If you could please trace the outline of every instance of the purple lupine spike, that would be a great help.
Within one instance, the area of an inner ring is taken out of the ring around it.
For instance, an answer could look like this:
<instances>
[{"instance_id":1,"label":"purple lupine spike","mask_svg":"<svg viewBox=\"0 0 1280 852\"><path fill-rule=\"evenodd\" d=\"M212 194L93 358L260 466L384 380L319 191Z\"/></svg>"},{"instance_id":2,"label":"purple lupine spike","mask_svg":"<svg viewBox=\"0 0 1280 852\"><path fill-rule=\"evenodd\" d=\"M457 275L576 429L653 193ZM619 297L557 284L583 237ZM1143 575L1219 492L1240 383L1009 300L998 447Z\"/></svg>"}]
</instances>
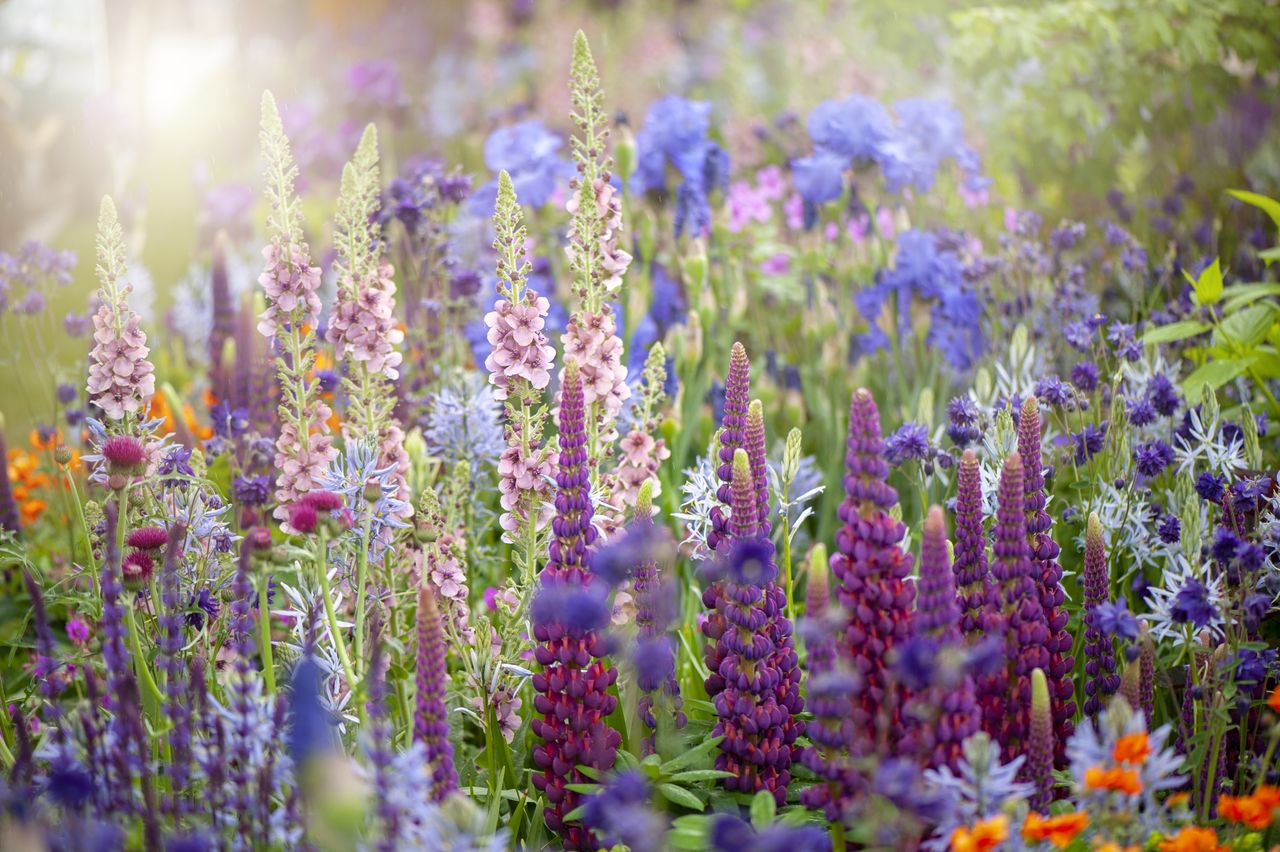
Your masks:
<instances>
[{"instance_id":1,"label":"purple lupine spike","mask_svg":"<svg viewBox=\"0 0 1280 852\"><path fill-rule=\"evenodd\" d=\"M656 747L656 733L659 725L653 709L658 702L664 702L663 713L671 713L675 729L683 729L687 724L679 683L676 677L674 649L668 631L674 610L673 591L663 577L657 559L646 556L636 567L632 588L635 602L638 639L637 648L637 665L639 686L644 692L638 703L638 714L651 734L642 741L642 749L647 753L653 753ZM633 523L642 537L652 533L652 498L653 480L646 480L639 489Z\"/></svg>"},{"instance_id":2,"label":"purple lupine spike","mask_svg":"<svg viewBox=\"0 0 1280 852\"><path fill-rule=\"evenodd\" d=\"M1004 631L990 634L1006 636L1007 685L1000 717L996 719L984 719L984 724L994 728L1003 753L1015 757L1025 753L1029 731L1029 711L1031 696L1031 673L1035 668L1048 669L1049 654L1045 646L1048 630L1037 591L1035 568L1030 558L1027 540L1023 465L1019 454L1015 452L1006 459L999 482L996 529L991 567L993 585L990 603Z\"/></svg>"},{"instance_id":3,"label":"purple lupine spike","mask_svg":"<svg viewBox=\"0 0 1280 852\"><path fill-rule=\"evenodd\" d=\"M1123 698L1130 708L1137 707L1140 703L1140 675L1141 665L1138 660L1126 661L1119 680L1116 694Z\"/></svg>"},{"instance_id":4,"label":"purple lupine spike","mask_svg":"<svg viewBox=\"0 0 1280 852\"><path fill-rule=\"evenodd\" d=\"M982 503L981 477L978 459L973 450L967 449L960 460L957 479L955 559L953 567L956 577L957 594L961 612L961 629L968 643L972 645L983 639L983 614L990 591L990 580Z\"/></svg>"},{"instance_id":5,"label":"purple lupine spike","mask_svg":"<svg viewBox=\"0 0 1280 852\"><path fill-rule=\"evenodd\" d=\"M566 364L561 392L559 465L549 562L541 577L542 585L533 615L536 661L542 669L532 677L535 710L541 717L532 719L531 728L541 742L533 748L533 783L548 800L543 816L548 827L560 835L565 849L594 849L598 843L590 831L578 823L567 824L563 817L578 807L582 796L566 786L590 781L576 766L583 765L603 772L612 769L621 737L606 721L616 706L617 698L607 692L617 678L617 670L607 664L605 644L599 631L608 624L608 610L600 594L591 591L593 577L586 569L586 553L596 537L590 491L582 378L575 361Z\"/></svg>"},{"instance_id":6,"label":"purple lupine spike","mask_svg":"<svg viewBox=\"0 0 1280 852\"><path fill-rule=\"evenodd\" d=\"M770 636L769 624L781 616L775 599L768 595L765 588L777 578L772 542L758 535L757 502L748 452L738 447L733 458L730 512L726 529L729 539L722 543L716 608L723 630L703 631L717 646L713 656L719 660L719 689L713 700L719 718L711 734L723 737L715 768L734 774L723 781L727 790L748 793L769 790L779 805L785 803L792 759L799 727L794 717L785 662Z\"/></svg>"},{"instance_id":7,"label":"purple lupine spike","mask_svg":"<svg viewBox=\"0 0 1280 852\"><path fill-rule=\"evenodd\" d=\"M738 341L732 346L729 370L726 377L724 410L719 443L720 465L716 471L722 484L716 493L722 506L729 507L732 476L732 464L735 450L744 447L746 422L749 404L750 386L750 366L745 347ZM719 542L726 534L726 519L722 507L714 507L711 512L712 527L707 536L708 547L713 551L717 550Z\"/></svg>"},{"instance_id":8,"label":"purple lupine spike","mask_svg":"<svg viewBox=\"0 0 1280 852\"><path fill-rule=\"evenodd\" d=\"M916 617L913 622L913 631L917 634L930 636L946 642L958 642L960 638L960 616L946 535L946 522L941 507L933 506L928 510L922 537L916 600Z\"/></svg>"},{"instance_id":9,"label":"purple lupine spike","mask_svg":"<svg viewBox=\"0 0 1280 852\"><path fill-rule=\"evenodd\" d=\"M0 416L0 529L17 535L20 531L19 512L18 506L14 496L8 470L8 453L5 435L3 418Z\"/></svg>"},{"instance_id":10,"label":"purple lupine spike","mask_svg":"<svg viewBox=\"0 0 1280 852\"><path fill-rule=\"evenodd\" d=\"M963 642L960 626L960 615L947 541L945 516L941 507L933 505L927 514L922 539L915 614L912 623L912 634L938 642L940 653L950 649L959 650ZM950 687L932 686L912 704L921 710L911 732L916 752L932 767L949 766L956 769L963 759L963 742L980 729L980 714L972 679L964 674Z\"/></svg>"},{"instance_id":11,"label":"purple lupine spike","mask_svg":"<svg viewBox=\"0 0 1280 852\"><path fill-rule=\"evenodd\" d=\"M790 711L784 722L784 740L791 743L791 760L798 760L802 749L795 744L803 729L803 724L797 718L804 706L800 693L801 669L794 645L794 626L785 615L787 608L786 591L776 577L763 585L771 614L766 629L767 636L774 647L767 664L780 675L775 690L776 703ZM754 399L749 405L744 434L744 448L747 452L755 495L755 536L768 542L772 529L766 449L766 437L762 403Z\"/></svg>"},{"instance_id":12,"label":"purple lupine spike","mask_svg":"<svg viewBox=\"0 0 1280 852\"><path fill-rule=\"evenodd\" d=\"M118 501L111 501L104 506L105 528L103 537L104 547L104 557L100 574L100 585L102 597L102 616L99 623L99 632L107 677L106 708L113 711L117 709L115 702L126 682L132 676L125 638L124 608L120 602L120 596L123 592L121 568L121 554L117 544L117 524L120 523Z\"/></svg>"},{"instance_id":13,"label":"purple lupine spike","mask_svg":"<svg viewBox=\"0 0 1280 852\"><path fill-rule=\"evenodd\" d=\"M843 524L836 536L837 551L829 561L837 582L836 597L848 617L839 653L850 661L859 679L854 697L852 721L856 739L849 745L852 756L893 756L903 741L902 705L906 696L887 673L891 649L908 638L915 590L909 578L913 559L900 546L906 527L887 512L897 501L897 493L886 481L888 471L878 409L871 393L859 388L851 398L844 483L846 495L837 512Z\"/></svg>"},{"instance_id":14,"label":"purple lupine spike","mask_svg":"<svg viewBox=\"0 0 1280 852\"><path fill-rule=\"evenodd\" d=\"M212 253L210 269L210 300L211 322L208 344L208 355L210 371L210 386L218 401L230 401L233 377L228 374L227 365L223 364L223 352L226 341L235 334L236 319L234 302L230 291L226 257L227 236L220 231L215 238Z\"/></svg>"},{"instance_id":15,"label":"purple lupine spike","mask_svg":"<svg viewBox=\"0 0 1280 852\"><path fill-rule=\"evenodd\" d=\"M167 770L171 781L169 793L164 803L165 812L175 816L184 811L183 793L190 777L192 753L192 727L191 708L187 699L186 670L180 654L185 643L185 616L180 595L178 573L187 531L183 524L177 522L168 530L160 582L163 611L158 620L161 635L158 644L157 666L165 675L165 711L171 723L169 735L170 758Z\"/></svg>"},{"instance_id":16,"label":"purple lupine spike","mask_svg":"<svg viewBox=\"0 0 1280 852\"><path fill-rule=\"evenodd\" d=\"M1033 785L1034 791L1029 802L1031 809L1047 814L1054 797L1053 763L1054 759L1054 725L1047 678L1042 670L1037 668L1031 672L1031 705L1029 717L1029 735L1025 768L1026 780Z\"/></svg>"},{"instance_id":17,"label":"purple lupine spike","mask_svg":"<svg viewBox=\"0 0 1280 852\"><path fill-rule=\"evenodd\" d=\"M1051 536L1052 520L1046 511L1047 500L1041 445L1042 440L1039 402L1033 395L1024 400L1018 424L1018 451L1024 466L1024 497L1026 504L1028 540L1043 616L1049 632L1045 647L1049 655L1049 664L1046 670L1055 730L1055 768L1064 769L1068 766L1066 744L1073 733L1076 704L1072 675L1074 660L1071 654L1073 639L1067 628L1069 616L1064 606L1066 596L1062 584L1063 571L1058 561L1060 547Z\"/></svg>"},{"instance_id":18,"label":"purple lupine spike","mask_svg":"<svg viewBox=\"0 0 1280 852\"><path fill-rule=\"evenodd\" d=\"M236 573L232 582L231 625L231 643L234 650L233 674L230 705L232 724L230 750L230 780L234 789L231 811L236 815L237 830L242 838L256 837L254 799L252 786L253 713L251 687L253 668L250 661L255 652L253 629L252 603L255 599L251 577L251 567L254 535L247 535L242 539Z\"/></svg>"},{"instance_id":19,"label":"purple lupine spike","mask_svg":"<svg viewBox=\"0 0 1280 852\"><path fill-rule=\"evenodd\" d=\"M1087 716L1094 717L1105 707L1110 697L1120 688L1120 678L1116 673L1116 659L1113 639L1098 628L1096 608L1109 599L1109 579L1102 528L1096 513L1091 513L1087 522L1082 583L1084 596L1085 641L1084 645L1086 682L1084 711Z\"/></svg>"},{"instance_id":20,"label":"purple lupine spike","mask_svg":"<svg viewBox=\"0 0 1280 852\"><path fill-rule=\"evenodd\" d=\"M426 756L430 763L433 781L431 795L434 801L441 802L457 789L458 780L453 761L453 750L449 738L448 712L445 699L447 678L446 653L441 616L430 582L422 582L419 589L417 617L416 687L416 710L414 720L414 740L424 743Z\"/></svg>"}]
</instances>

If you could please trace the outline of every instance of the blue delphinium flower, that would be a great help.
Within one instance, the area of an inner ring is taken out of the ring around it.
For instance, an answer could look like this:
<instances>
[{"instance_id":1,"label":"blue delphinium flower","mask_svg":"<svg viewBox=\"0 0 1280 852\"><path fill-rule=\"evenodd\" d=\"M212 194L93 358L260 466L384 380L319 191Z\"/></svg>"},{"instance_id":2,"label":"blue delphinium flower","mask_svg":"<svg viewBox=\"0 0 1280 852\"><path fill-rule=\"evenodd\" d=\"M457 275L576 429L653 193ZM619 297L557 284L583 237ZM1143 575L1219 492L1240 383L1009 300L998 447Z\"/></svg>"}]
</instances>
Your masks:
<instances>
[{"instance_id":1,"label":"blue delphinium flower","mask_svg":"<svg viewBox=\"0 0 1280 852\"><path fill-rule=\"evenodd\" d=\"M671 166L683 178L676 195L675 226L676 234L701 235L709 225L711 217L708 197L713 190L723 188L727 181L729 170L728 153L709 137L711 103L669 95L653 103L647 112L643 127L637 135L637 171L632 179L637 192L664 191L668 188L667 167Z\"/></svg>"},{"instance_id":2,"label":"blue delphinium flower","mask_svg":"<svg viewBox=\"0 0 1280 852\"><path fill-rule=\"evenodd\" d=\"M564 140L551 132L538 120L532 119L493 131L486 140L484 147L485 164L491 172L507 171L512 179L519 202L540 209L549 202L558 184L566 182L573 172L572 164L560 154ZM472 213L483 218L492 214L497 194L497 180L495 178L475 191L469 202Z\"/></svg>"}]
</instances>

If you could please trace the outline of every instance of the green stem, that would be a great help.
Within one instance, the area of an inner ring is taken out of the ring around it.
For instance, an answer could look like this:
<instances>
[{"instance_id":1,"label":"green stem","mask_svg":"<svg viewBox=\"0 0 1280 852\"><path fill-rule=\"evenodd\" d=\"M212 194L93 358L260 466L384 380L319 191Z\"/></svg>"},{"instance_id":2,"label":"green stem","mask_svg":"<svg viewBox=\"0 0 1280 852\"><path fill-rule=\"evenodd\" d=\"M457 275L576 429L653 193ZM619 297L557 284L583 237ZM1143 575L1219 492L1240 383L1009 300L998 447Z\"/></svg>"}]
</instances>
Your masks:
<instances>
[{"instance_id":1,"label":"green stem","mask_svg":"<svg viewBox=\"0 0 1280 852\"><path fill-rule=\"evenodd\" d=\"M127 626L131 646L133 650L135 670L139 681L145 688L144 696L150 699L147 704L153 718L157 717L164 700L148 664L143 656L139 631L136 623L135 608L131 600L125 606Z\"/></svg>"},{"instance_id":2,"label":"green stem","mask_svg":"<svg viewBox=\"0 0 1280 852\"><path fill-rule=\"evenodd\" d=\"M99 616L101 609L101 595L96 562L93 552L92 541L76 484L68 468L64 467L63 471L64 479L71 491L72 503L85 542L87 567L91 578L95 597L97 599Z\"/></svg>"},{"instance_id":3,"label":"green stem","mask_svg":"<svg viewBox=\"0 0 1280 852\"><path fill-rule=\"evenodd\" d=\"M328 625L350 690L355 693L357 681L343 635L336 618L327 571L327 555L328 541L322 532L319 536L319 550L316 561ZM363 707L357 702L357 711L363 717Z\"/></svg>"},{"instance_id":4,"label":"green stem","mask_svg":"<svg viewBox=\"0 0 1280 852\"><path fill-rule=\"evenodd\" d=\"M263 663L263 672L267 690L269 694L275 694L276 690L272 644L271 639L271 623L268 605L268 597L270 581L268 575L264 574L260 579L259 598L259 620L261 652Z\"/></svg>"},{"instance_id":5,"label":"green stem","mask_svg":"<svg viewBox=\"0 0 1280 852\"><path fill-rule=\"evenodd\" d=\"M365 588L367 580L369 535L371 519L371 514L362 525L360 549L357 559L357 570L355 594L355 662L358 667L363 667L364 661L364 627L366 607L365 596Z\"/></svg>"}]
</instances>

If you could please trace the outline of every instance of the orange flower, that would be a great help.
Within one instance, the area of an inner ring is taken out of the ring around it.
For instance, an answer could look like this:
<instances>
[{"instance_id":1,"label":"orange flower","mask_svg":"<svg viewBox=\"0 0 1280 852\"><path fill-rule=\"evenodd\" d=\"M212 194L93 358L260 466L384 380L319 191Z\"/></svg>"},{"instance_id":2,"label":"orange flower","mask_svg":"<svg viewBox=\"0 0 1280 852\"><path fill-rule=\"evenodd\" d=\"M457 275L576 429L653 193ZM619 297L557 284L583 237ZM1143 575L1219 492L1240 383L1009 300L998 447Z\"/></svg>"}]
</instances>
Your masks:
<instances>
[{"instance_id":1,"label":"orange flower","mask_svg":"<svg viewBox=\"0 0 1280 852\"><path fill-rule=\"evenodd\" d=\"M219 401L217 396L212 389L206 388L203 392L203 401L206 407L207 408L211 409L217 405Z\"/></svg>"},{"instance_id":2,"label":"orange flower","mask_svg":"<svg viewBox=\"0 0 1280 852\"><path fill-rule=\"evenodd\" d=\"M1227 852L1227 848L1219 845L1216 833L1212 828L1206 828L1191 826L1186 826L1180 830L1178 834L1171 838L1160 842L1159 847L1160 852Z\"/></svg>"},{"instance_id":3,"label":"orange flower","mask_svg":"<svg viewBox=\"0 0 1280 852\"><path fill-rule=\"evenodd\" d=\"M1028 814L1022 830L1023 838L1033 843L1048 840L1056 847L1061 849L1069 845L1074 838L1089 825L1090 819L1086 812L1075 812L1046 818L1033 811Z\"/></svg>"},{"instance_id":4,"label":"orange flower","mask_svg":"<svg viewBox=\"0 0 1280 852\"><path fill-rule=\"evenodd\" d=\"M10 450L9 467L10 478L16 480L25 480L28 475L35 470L38 464L38 459L34 454L21 450Z\"/></svg>"},{"instance_id":5,"label":"orange flower","mask_svg":"<svg viewBox=\"0 0 1280 852\"><path fill-rule=\"evenodd\" d=\"M42 439L39 429L32 429L29 435L29 441L32 448L38 450L45 450L52 449L61 443L61 436L59 431L53 431L47 439Z\"/></svg>"},{"instance_id":6,"label":"orange flower","mask_svg":"<svg viewBox=\"0 0 1280 852\"><path fill-rule=\"evenodd\" d=\"M1097 767L1093 767L1086 770L1085 782L1087 787L1091 789L1116 791L1129 795L1139 795L1142 791L1142 785L1138 773L1134 770L1119 768L1104 769Z\"/></svg>"},{"instance_id":7,"label":"orange flower","mask_svg":"<svg viewBox=\"0 0 1280 852\"><path fill-rule=\"evenodd\" d=\"M1266 828L1272 823L1276 809L1280 807L1280 788L1263 784L1253 795L1245 797L1220 796L1218 808L1219 814L1227 820L1244 824L1253 829L1258 830Z\"/></svg>"},{"instance_id":8,"label":"orange flower","mask_svg":"<svg viewBox=\"0 0 1280 852\"><path fill-rule=\"evenodd\" d=\"M1270 695L1268 699L1268 704L1271 709L1277 713L1280 713L1280 686L1277 686Z\"/></svg>"},{"instance_id":9,"label":"orange flower","mask_svg":"<svg viewBox=\"0 0 1280 852\"><path fill-rule=\"evenodd\" d=\"M21 508L21 512L25 520L29 523L34 522L48 507L47 502L41 499L29 499L22 504Z\"/></svg>"},{"instance_id":10,"label":"orange flower","mask_svg":"<svg viewBox=\"0 0 1280 852\"><path fill-rule=\"evenodd\" d=\"M950 839L950 849L954 852L988 852L997 848L1008 838L1009 828L1009 816L1002 814L984 821L980 821L970 828L961 827L954 830Z\"/></svg>"},{"instance_id":11,"label":"orange flower","mask_svg":"<svg viewBox=\"0 0 1280 852\"><path fill-rule=\"evenodd\" d=\"M1113 842L1107 842L1095 848L1095 852L1143 852L1140 846L1134 845L1122 847Z\"/></svg>"},{"instance_id":12,"label":"orange flower","mask_svg":"<svg viewBox=\"0 0 1280 852\"><path fill-rule=\"evenodd\" d=\"M1116 762L1140 765L1144 763L1150 754L1151 750L1146 732L1139 732L1119 737L1113 750L1113 756Z\"/></svg>"}]
</instances>

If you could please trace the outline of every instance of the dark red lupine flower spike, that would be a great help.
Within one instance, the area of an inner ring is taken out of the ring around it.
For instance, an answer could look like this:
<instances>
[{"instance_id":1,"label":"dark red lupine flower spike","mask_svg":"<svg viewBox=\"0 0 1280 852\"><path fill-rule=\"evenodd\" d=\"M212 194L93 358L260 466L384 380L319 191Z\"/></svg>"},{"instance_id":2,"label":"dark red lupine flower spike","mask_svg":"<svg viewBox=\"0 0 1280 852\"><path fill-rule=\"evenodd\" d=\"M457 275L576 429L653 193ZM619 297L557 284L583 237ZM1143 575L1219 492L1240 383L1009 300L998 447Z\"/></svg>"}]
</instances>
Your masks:
<instances>
[{"instance_id":1,"label":"dark red lupine flower spike","mask_svg":"<svg viewBox=\"0 0 1280 852\"><path fill-rule=\"evenodd\" d=\"M618 700L607 692L616 680L617 670L607 664L602 631L608 624L609 610L602 582L594 587L584 559L596 538L587 457L582 379L575 362L567 363L561 393L558 476L549 563L541 576L541 587L533 609L534 657L540 669L533 677L535 717L530 725L539 742L532 750L534 786L546 796L545 822L561 838L565 849L596 849L598 844L591 832L582 825L565 823L564 816L581 805L581 796L566 786L591 781L574 767L583 765L605 772L613 768L621 736L606 723Z\"/></svg>"},{"instance_id":2,"label":"dark red lupine flower spike","mask_svg":"<svg viewBox=\"0 0 1280 852\"><path fill-rule=\"evenodd\" d=\"M983 638L983 613L989 593L990 581L986 540L983 528L984 520L979 462L973 450L965 450L959 465L957 481L955 558L953 568L956 578L957 594L961 612L961 629L969 644L975 644Z\"/></svg>"},{"instance_id":3,"label":"dark red lupine flower spike","mask_svg":"<svg viewBox=\"0 0 1280 852\"><path fill-rule=\"evenodd\" d=\"M1102 528L1096 513L1091 513L1087 523L1082 577L1085 636L1084 648L1086 682L1084 711L1087 716L1096 717L1120 687L1120 677L1116 673L1116 660L1113 639L1098 628L1096 608L1109 599L1109 579Z\"/></svg>"},{"instance_id":4,"label":"dark red lupine flower spike","mask_svg":"<svg viewBox=\"0 0 1280 852\"><path fill-rule=\"evenodd\" d=\"M887 512L897 501L896 491L885 481L888 473L878 409L869 391L860 388L851 399L844 484L846 495L838 510L843 525L836 535L837 550L829 562L836 581L836 598L848 617L840 652L851 664L858 677L852 711L854 738L849 750L856 758L875 754L894 755L903 741L902 690L894 685L887 670L891 649L908 638L915 592L909 577L913 559L900 547L906 527Z\"/></svg>"},{"instance_id":5,"label":"dark red lupine flower spike","mask_svg":"<svg viewBox=\"0 0 1280 852\"><path fill-rule=\"evenodd\" d=\"M1049 666L1045 669L1055 730L1055 768L1064 769L1068 766L1065 751L1067 741L1073 732L1076 709L1074 686L1071 676L1075 662L1071 654L1073 639L1067 630L1068 614L1064 607L1066 596L1062 584L1063 571L1057 560L1061 549L1049 533L1053 523L1046 511L1047 502L1041 446L1041 426L1038 400L1032 395L1024 401L1018 423L1018 451L1023 461L1028 540L1041 606L1048 629L1048 638L1045 645L1049 655Z\"/></svg>"}]
</instances>

